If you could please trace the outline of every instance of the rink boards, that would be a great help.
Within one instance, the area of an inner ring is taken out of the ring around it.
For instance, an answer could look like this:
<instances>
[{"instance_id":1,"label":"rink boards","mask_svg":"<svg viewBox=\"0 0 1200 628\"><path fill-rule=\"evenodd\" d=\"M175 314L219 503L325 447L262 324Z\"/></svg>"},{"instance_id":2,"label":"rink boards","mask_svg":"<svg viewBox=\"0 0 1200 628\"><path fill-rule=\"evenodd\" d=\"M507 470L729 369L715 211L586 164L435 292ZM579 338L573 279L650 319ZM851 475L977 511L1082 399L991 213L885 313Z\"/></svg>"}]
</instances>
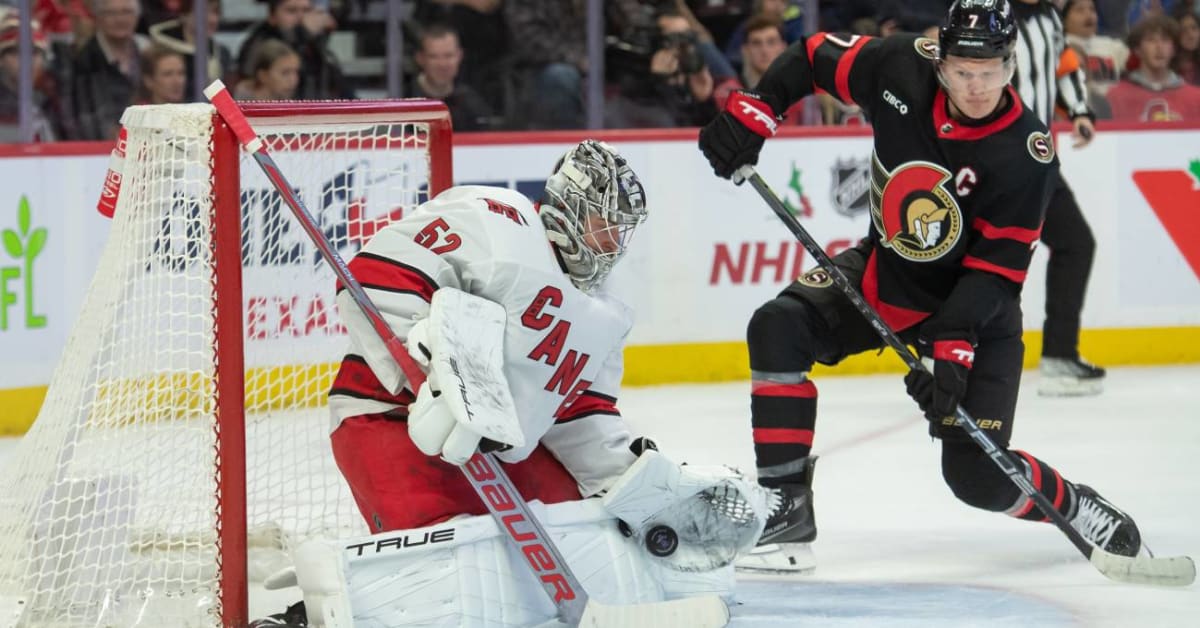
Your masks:
<instances>
[{"instance_id":1,"label":"rink boards","mask_svg":"<svg viewBox=\"0 0 1200 628\"><path fill-rule=\"evenodd\" d=\"M739 379L749 375L742 335L754 307L772 296L813 262L752 191L715 178L695 147L695 130L595 133L621 148L646 185L651 215L615 274L614 288L638 313L627 351L626 383L632 384ZM1063 167L1097 239L1097 253L1084 316L1083 352L1092 360L1105 365L1200 362L1200 148L1200 129L1175 125L1151 131L1104 125L1091 147L1073 151L1068 135L1057 142ZM0 226L6 242L0 250L0 431L21 432L32 420L80 307L109 225L94 209L110 147L89 143L0 149ZM833 254L855 243L868 229L866 168L871 138L855 130L791 130L766 144L759 171L793 209L807 229ZM454 153L455 183L482 183L514 187L532 196L539 192L548 168L567 146L585 135L574 133L457 135ZM1038 249L1026 285L1027 364L1035 364L1044 298L1045 250ZM314 306L313 286L256 286L252 275L247 277L247 308L269 295L272 309L288 303L301 310ZM284 330L290 341L339 343L340 325ZM871 355L850 359L839 372L899 371L896 359ZM317 211L338 212L309 197Z\"/></svg>"}]
</instances>

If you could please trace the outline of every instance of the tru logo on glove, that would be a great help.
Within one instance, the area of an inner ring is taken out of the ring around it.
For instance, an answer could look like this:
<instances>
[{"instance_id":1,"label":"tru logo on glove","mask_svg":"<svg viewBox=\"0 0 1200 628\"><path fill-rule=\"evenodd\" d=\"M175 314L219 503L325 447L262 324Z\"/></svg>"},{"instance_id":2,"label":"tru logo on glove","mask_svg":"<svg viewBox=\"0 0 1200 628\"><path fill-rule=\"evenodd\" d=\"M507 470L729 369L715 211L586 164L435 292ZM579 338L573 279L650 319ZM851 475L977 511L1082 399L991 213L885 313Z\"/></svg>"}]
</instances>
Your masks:
<instances>
[{"instance_id":1,"label":"tru logo on glove","mask_svg":"<svg viewBox=\"0 0 1200 628\"><path fill-rule=\"evenodd\" d=\"M757 95L750 92L738 90L732 93L728 100L726 108L739 122L757 134L765 138L773 137L777 133L778 125L771 107Z\"/></svg>"},{"instance_id":2,"label":"tru logo on glove","mask_svg":"<svg viewBox=\"0 0 1200 628\"><path fill-rule=\"evenodd\" d=\"M933 356L935 360L945 360L957 363L969 369L973 364L975 354L974 349L968 341L964 340L944 340L933 343L934 352Z\"/></svg>"}]
</instances>

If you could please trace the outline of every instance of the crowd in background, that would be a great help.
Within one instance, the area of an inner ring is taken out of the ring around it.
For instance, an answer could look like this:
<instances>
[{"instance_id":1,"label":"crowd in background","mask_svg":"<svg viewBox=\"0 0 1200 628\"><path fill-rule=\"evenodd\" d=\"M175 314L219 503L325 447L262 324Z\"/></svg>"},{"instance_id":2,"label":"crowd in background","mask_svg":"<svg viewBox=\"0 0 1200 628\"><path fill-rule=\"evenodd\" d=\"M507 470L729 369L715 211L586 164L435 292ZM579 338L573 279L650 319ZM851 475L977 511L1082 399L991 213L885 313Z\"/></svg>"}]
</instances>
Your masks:
<instances>
[{"instance_id":1,"label":"crowd in background","mask_svg":"<svg viewBox=\"0 0 1200 628\"><path fill-rule=\"evenodd\" d=\"M911 31L933 37L951 0L821 0L816 16L805 12L813 3L798 0L609 0L605 2L604 126L608 128L654 128L701 125L714 116L732 90L753 87L767 67L790 44L814 29L880 36ZM588 73L586 0L405 0L404 94L445 100L457 131L584 128L585 92ZM33 7L34 85L33 124L36 141L114 139L125 106L193 101L194 14L191 0L30 0ZM229 6L256 0L207 0L207 79L223 79L239 99L339 99L383 96L380 73L346 72L348 62L383 55L383 0L266 0L262 21L229 19ZM1130 121L1200 120L1200 0L1057 0L1069 42L1086 69L1092 106L1099 117ZM0 0L0 143L17 140L18 35L21 15ZM790 124L866 124L861 112L824 95L791 108L785 116ZM355 33L353 49L334 51L336 34ZM235 50L221 42L239 41Z\"/></svg>"}]
</instances>

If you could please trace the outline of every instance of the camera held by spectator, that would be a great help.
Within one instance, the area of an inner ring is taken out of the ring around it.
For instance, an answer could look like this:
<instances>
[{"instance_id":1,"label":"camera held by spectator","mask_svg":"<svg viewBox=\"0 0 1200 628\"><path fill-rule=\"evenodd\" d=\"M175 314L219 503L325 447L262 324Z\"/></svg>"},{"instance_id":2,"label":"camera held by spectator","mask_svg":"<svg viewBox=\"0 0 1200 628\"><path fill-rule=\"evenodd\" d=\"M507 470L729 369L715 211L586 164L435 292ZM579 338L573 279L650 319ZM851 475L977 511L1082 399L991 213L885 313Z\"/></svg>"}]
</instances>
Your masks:
<instances>
[{"instance_id":1,"label":"camera held by spectator","mask_svg":"<svg viewBox=\"0 0 1200 628\"><path fill-rule=\"evenodd\" d=\"M673 74L677 73L687 75L694 74L705 69L704 60L698 49L698 35L693 31L662 33L661 42L655 56L662 52L674 57L676 70Z\"/></svg>"},{"instance_id":2,"label":"camera held by spectator","mask_svg":"<svg viewBox=\"0 0 1200 628\"><path fill-rule=\"evenodd\" d=\"M619 53L622 62L616 69L620 91L606 105L606 127L669 127L698 125L715 115L717 108L714 96L714 78L700 49L700 39L687 16L674 9L666 9L659 12L654 21L656 32L649 37L644 22L632 22L625 37L610 44L610 48Z\"/></svg>"}]
</instances>

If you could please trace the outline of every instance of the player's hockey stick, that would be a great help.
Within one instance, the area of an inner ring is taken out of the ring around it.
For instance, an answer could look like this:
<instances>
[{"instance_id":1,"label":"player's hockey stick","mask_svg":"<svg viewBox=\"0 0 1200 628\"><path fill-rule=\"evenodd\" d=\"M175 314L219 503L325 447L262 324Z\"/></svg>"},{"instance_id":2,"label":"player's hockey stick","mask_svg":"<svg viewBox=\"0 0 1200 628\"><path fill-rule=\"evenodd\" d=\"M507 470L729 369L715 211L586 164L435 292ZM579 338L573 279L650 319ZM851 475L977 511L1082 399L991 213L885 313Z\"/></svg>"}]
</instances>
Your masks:
<instances>
[{"instance_id":1,"label":"player's hockey stick","mask_svg":"<svg viewBox=\"0 0 1200 628\"><path fill-rule=\"evenodd\" d=\"M728 623L729 609L718 596L710 595L663 602L620 606L603 604L590 598L544 529L494 457L476 452L462 469L470 484L514 547L526 560L526 564L556 607L560 619L574 625L602 627L616 626L657 627L722 627ZM242 145L253 157L340 281L370 322L416 392L426 379L424 374L350 271L276 164L244 114L219 79L205 89L205 94Z\"/></svg>"},{"instance_id":2,"label":"player's hockey stick","mask_svg":"<svg viewBox=\"0 0 1200 628\"><path fill-rule=\"evenodd\" d=\"M1103 574L1113 580L1135 583L1179 586L1190 585L1195 580L1195 567L1191 557L1127 557L1108 552L1089 543L1030 481L979 426L960 404L955 410L958 423L1020 490L1036 504L1046 517L1056 525L1085 557ZM902 359L911 370L926 370L920 360L866 301L815 240L791 213L752 166L744 166L735 175L734 181L739 184L744 180L748 181L853 304L871 324L880 336Z\"/></svg>"}]
</instances>

